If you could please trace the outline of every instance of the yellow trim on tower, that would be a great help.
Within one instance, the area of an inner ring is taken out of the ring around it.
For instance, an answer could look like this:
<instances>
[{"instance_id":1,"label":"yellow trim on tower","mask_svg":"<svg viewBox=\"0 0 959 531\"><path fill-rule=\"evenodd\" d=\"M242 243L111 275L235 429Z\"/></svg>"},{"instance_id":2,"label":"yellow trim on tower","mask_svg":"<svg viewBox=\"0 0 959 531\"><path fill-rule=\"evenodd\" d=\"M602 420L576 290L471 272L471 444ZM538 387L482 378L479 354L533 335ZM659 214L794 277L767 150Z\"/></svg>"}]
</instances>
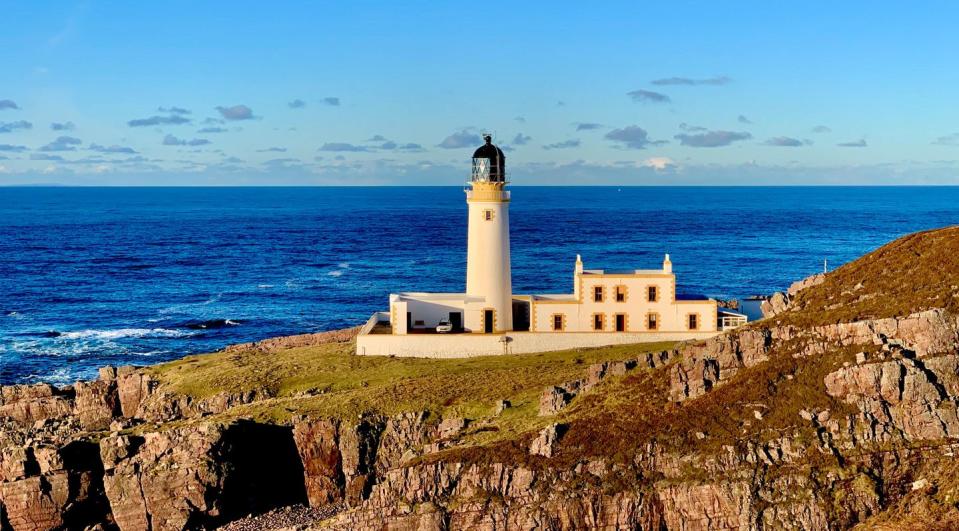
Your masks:
<instances>
[{"instance_id":1,"label":"yellow trim on tower","mask_svg":"<svg viewBox=\"0 0 959 531\"><path fill-rule=\"evenodd\" d=\"M504 194L504 189L505 183L499 182L473 182L467 196L467 202L509 202L509 197Z\"/></svg>"}]
</instances>

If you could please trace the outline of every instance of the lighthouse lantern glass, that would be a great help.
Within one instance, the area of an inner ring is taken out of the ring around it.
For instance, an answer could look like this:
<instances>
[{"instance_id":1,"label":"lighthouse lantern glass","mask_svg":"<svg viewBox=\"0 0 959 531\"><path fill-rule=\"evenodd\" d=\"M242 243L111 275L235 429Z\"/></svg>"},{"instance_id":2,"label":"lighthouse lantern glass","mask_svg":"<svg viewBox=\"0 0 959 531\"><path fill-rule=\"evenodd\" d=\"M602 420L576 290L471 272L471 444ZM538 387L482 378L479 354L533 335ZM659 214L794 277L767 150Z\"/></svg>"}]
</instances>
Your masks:
<instances>
[{"instance_id":1,"label":"lighthouse lantern glass","mask_svg":"<svg viewBox=\"0 0 959 531\"><path fill-rule=\"evenodd\" d=\"M490 182L490 167L491 169L490 159L484 158L474 158L473 160L471 182Z\"/></svg>"}]
</instances>

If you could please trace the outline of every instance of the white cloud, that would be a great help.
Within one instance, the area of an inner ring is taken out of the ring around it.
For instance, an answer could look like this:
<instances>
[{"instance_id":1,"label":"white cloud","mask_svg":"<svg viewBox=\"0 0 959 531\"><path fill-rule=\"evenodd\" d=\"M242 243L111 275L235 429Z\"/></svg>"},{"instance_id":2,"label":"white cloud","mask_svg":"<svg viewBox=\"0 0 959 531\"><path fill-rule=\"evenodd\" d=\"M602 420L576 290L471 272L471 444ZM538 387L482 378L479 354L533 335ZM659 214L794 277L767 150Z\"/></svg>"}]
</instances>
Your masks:
<instances>
[{"instance_id":1,"label":"white cloud","mask_svg":"<svg viewBox=\"0 0 959 531\"><path fill-rule=\"evenodd\" d=\"M663 171L677 166L675 161L668 157L649 157L640 164L643 166L652 168L658 171Z\"/></svg>"}]
</instances>

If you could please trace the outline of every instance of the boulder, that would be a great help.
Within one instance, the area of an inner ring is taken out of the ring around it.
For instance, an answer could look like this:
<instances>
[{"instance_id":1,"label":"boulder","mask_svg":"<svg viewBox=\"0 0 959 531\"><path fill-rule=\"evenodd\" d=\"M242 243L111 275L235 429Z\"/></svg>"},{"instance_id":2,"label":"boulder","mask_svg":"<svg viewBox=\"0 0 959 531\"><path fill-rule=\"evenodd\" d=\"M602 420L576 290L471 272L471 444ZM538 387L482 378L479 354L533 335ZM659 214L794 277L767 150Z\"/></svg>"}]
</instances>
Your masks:
<instances>
[{"instance_id":1,"label":"boulder","mask_svg":"<svg viewBox=\"0 0 959 531\"><path fill-rule=\"evenodd\" d=\"M530 455L536 455L548 458L552 457L561 438L565 430L565 425L554 423L543 428L532 442L529 448Z\"/></svg>"},{"instance_id":2,"label":"boulder","mask_svg":"<svg viewBox=\"0 0 959 531\"><path fill-rule=\"evenodd\" d=\"M825 280L825 273L818 273L792 283L787 290L786 294L791 298L795 297L799 292L810 287L822 284Z\"/></svg>"},{"instance_id":3,"label":"boulder","mask_svg":"<svg viewBox=\"0 0 959 531\"><path fill-rule=\"evenodd\" d=\"M0 387L0 419L8 418L23 426L29 426L39 421L65 418L73 412L73 403L70 390L61 391L48 384L39 384L35 385L17 385Z\"/></svg>"},{"instance_id":4,"label":"boulder","mask_svg":"<svg viewBox=\"0 0 959 531\"><path fill-rule=\"evenodd\" d=\"M120 406L115 381L111 380L107 381L98 380L87 382L77 382L74 386L75 391L74 412L83 428L87 430L103 430L108 429L113 418L120 415Z\"/></svg>"},{"instance_id":5,"label":"boulder","mask_svg":"<svg viewBox=\"0 0 959 531\"><path fill-rule=\"evenodd\" d=\"M787 310L791 300L789 295L780 292L776 292L760 304L760 309L763 315L763 318L769 318L779 314Z\"/></svg>"},{"instance_id":6,"label":"boulder","mask_svg":"<svg viewBox=\"0 0 959 531\"><path fill-rule=\"evenodd\" d=\"M570 403L575 396L575 394L568 391L565 387L557 386L551 386L544 389L539 402L539 415L542 416L554 415Z\"/></svg>"},{"instance_id":7,"label":"boulder","mask_svg":"<svg viewBox=\"0 0 959 531\"><path fill-rule=\"evenodd\" d=\"M459 435L466 427L468 422L465 418L459 417L448 417L450 418L445 418L439 423L437 436L441 440L446 440L451 439Z\"/></svg>"},{"instance_id":8,"label":"boulder","mask_svg":"<svg viewBox=\"0 0 959 531\"><path fill-rule=\"evenodd\" d=\"M124 417L131 418L136 417L140 405L153 391L156 387L156 382L150 377L134 367L130 366L125 366L117 368L116 375L118 397L120 404L121 413Z\"/></svg>"}]
</instances>

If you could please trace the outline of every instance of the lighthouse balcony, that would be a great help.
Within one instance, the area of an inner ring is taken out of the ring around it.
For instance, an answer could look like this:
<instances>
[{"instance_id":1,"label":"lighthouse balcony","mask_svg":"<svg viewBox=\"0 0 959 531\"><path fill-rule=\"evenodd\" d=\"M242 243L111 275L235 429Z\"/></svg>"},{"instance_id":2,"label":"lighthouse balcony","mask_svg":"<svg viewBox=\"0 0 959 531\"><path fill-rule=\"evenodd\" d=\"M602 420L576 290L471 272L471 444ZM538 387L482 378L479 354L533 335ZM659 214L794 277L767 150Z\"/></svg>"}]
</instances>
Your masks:
<instances>
[{"instance_id":1,"label":"lighthouse balcony","mask_svg":"<svg viewBox=\"0 0 959 531\"><path fill-rule=\"evenodd\" d=\"M466 194L467 200L484 201L510 201L510 191L508 191L496 188L474 188L472 189L466 189Z\"/></svg>"}]
</instances>

